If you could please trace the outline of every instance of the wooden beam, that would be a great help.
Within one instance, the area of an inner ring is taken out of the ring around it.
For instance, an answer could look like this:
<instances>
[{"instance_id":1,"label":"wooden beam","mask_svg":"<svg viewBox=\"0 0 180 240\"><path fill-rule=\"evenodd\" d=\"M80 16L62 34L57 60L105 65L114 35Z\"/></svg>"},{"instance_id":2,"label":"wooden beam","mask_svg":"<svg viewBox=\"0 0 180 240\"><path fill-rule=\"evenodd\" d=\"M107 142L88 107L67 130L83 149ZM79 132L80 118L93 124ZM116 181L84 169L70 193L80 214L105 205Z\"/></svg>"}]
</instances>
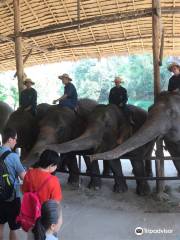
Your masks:
<instances>
[{"instance_id":1,"label":"wooden beam","mask_svg":"<svg viewBox=\"0 0 180 240\"><path fill-rule=\"evenodd\" d=\"M152 0L152 8L154 9L152 17L152 32L153 50L153 56L154 74L154 98L156 99L157 96L160 92L160 76L159 59L159 48L160 30L160 19L159 12L160 4L160 0Z\"/></svg>"},{"instance_id":2,"label":"wooden beam","mask_svg":"<svg viewBox=\"0 0 180 240\"><path fill-rule=\"evenodd\" d=\"M78 26L78 30L80 30L80 0L77 0L77 16Z\"/></svg>"},{"instance_id":3,"label":"wooden beam","mask_svg":"<svg viewBox=\"0 0 180 240\"><path fill-rule=\"evenodd\" d=\"M28 38L40 36L65 31L76 30L79 25L81 29L102 24L114 23L119 22L132 20L141 18L150 17L152 16L152 8L148 8L148 9L139 10L127 12L123 13L123 12L112 14L107 15L103 15L95 17L78 20L57 24L51 25L43 28L22 32L22 36L24 37L28 37ZM180 7L171 8L169 7L165 7L163 8L162 9L162 14L180 14Z\"/></svg>"},{"instance_id":4,"label":"wooden beam","mask_svg":"<svg viewBox=\"0 0 180 240\"><path fill-rule=\"evenodd\" d=\"M160 45L159 43L160 39L160 35L161 7L161 1L159 0L152 0L152 7L154 10L152 16L152 31L153 51L153 55L154 75L154 98L155 102L159 94L161 90L160 85L160 70L159 61ZM157 150L156 151L156 156L157 158L155 163L156 167L156 175L159 176L164 176L164 162L162 159L163 155L163 151L162 140L158 139L156 143ZM156 181L156 187L157 193L162 193L164 190L164 181Z\"/></svg>"},{"instance_id":5,"label":"wooden beam","mask_svg":"<svg viewBox=\"0 0 180 240\"><path fill-rule=\"evenodd\" d=\"M162 66L163 57L164 47L164 29L163 27L161 34L161 43L159 57L159 66Z\"/></svg>"},{"instance_id":6,"label":"wooden beam","mask_svg":"<svg viewBox=\"0 0 180 240\"><path fill-rule=\"evenodd\" d=\"M20 17L20 4L19 0L13 0L14 12L14 26L15 44L15 50L16 68L18 80L18 84L19 94L23 89L23 79L24 71L23 66L22 49L22 37L20 35L21 28Z\"/></svg>"}]
</instances>

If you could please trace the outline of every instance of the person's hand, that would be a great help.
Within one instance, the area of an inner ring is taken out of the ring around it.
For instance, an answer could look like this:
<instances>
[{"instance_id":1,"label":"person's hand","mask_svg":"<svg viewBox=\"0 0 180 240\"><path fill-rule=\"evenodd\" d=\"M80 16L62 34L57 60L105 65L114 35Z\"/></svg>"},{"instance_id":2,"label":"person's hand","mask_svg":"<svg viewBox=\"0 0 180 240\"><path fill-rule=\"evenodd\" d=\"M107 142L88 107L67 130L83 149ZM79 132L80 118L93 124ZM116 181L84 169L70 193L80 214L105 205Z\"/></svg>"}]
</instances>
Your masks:
<instances>
[{"instance_id":1,"label":"person's hand","mask_svg":"<svg viewBox=\"0 0 180 240\"><path fill-rule=\"evenodd\" d=\"M56 104L57 100L53 100L53 104Z\"/></svg>"}]
</instances>

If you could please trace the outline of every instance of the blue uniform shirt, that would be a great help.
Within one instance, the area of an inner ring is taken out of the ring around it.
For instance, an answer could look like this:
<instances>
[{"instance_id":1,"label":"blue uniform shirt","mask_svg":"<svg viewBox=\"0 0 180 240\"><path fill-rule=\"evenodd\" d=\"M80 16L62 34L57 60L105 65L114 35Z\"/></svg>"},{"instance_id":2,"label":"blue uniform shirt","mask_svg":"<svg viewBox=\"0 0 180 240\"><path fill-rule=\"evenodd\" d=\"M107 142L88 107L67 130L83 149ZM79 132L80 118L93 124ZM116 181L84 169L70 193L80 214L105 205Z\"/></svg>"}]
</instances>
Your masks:
<instances>
[{"instance_id":1,"label":"blue uniform shirt","mask_svg":"<svg viewBox=\"0 0 180 240\"><path fill-rule=\"evenodd\" d=\"M67 96L67 98L60 101L59 104L61 106L68 107L72 109L74 109L77 105L77 92L75 86L71 83L69 82L66 86L65 84L64 90L64 94L68 95Z\"/></svg>"},{"instance_id":2,"label":"blue uniform shirt","mask_svg":"<svg viewBox=\"0 0 180 240\"><path fill-rule=\"evenodd\" d=\"M4 161L8 170L8 171L10 175L10 179L13 184L14 182L15 193L16 191L16 198L20 197L20 183L18 177L19 174L25 171L20 161L20 159L17 153L12 152L6 157ZM7 147L3 146L1 147L0 148L0 156L6 151L11 151L11 149Z\"/></svg>"}]
</instances>

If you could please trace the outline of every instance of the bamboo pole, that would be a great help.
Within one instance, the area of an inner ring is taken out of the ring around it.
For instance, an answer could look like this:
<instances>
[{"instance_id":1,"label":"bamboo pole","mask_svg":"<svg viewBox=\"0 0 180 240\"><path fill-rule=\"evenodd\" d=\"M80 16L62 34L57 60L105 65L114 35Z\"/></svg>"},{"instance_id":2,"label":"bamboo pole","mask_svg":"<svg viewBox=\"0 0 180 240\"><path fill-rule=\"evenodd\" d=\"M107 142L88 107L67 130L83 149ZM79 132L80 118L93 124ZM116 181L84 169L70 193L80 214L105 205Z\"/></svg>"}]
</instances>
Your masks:
<instances>
[{"instance_id":1,"label":"bamboo pole","mask_svg":"<svg viewBox=\"0 0 180 240\"><path fill-rule=\"evenodd\" d=\"M18 80L18 85L19 95L23 88L23 77L24 73L23 66L22 49L22 38L20 35L21 28L20 17L20 4L19 0L13 0L14 12L14 26L15 44L15 55L16 65L16 69Z\"/></svg>"},{"instance_id":2,"label":"bamboo pole","mask_svg":"<svg viewBox=\"0 0 180 240\"><path fill-rule=\"evenodd\" d=\"M77 16L78 26L78 30L80 30L80 22L79 24L80 20L80 0L77 0Z\"/></svg>"},{"instance_id":3,"label":"bamboo pole","mask_svg":"<svg viewBox=\"0 0 180 240\"><path fill-rule=\"evenodd\" d=\"M32 52L32 50L31 48L23 60L23 65L24 65L30 56ZM17 71L16 71L13 77L14 78L16 78L17 74Z\"/></svg>"},{"instance_id":4,"label":"bamboo pole","mask_svg":"<svg viewBox=\"0 0 180 240\"><path fill-rule=\"evenodd\" d=\"M163 57L164 47L164 29L163 27L161 34L161 43L159 57L159 66L162 66Z\"/></svg>"},{"instance_id":5,"label":"bamboo pole","mask_svg":"<svg viewBox=\"0 0 180 240\"><path fill-rule=\"evenodd\" d=\"M152 16L152 29L153 51L153 55L154 75L154 99L156 102L157 97L160 92L160 71L159 60L160 46L159 42L160 36L160 25L161 9L161 5L160 0L152 0L152 7L153 11ZM162 140L157 140L156 145L157 149L156 154L157 159L156 160L156 175L159 176L164 176L164 161L162 160L163 154ZM156 189L158 193L159 193L163 192L164 188L164 181L157 181L156 184Z\"/></svg>"}]
</instances>

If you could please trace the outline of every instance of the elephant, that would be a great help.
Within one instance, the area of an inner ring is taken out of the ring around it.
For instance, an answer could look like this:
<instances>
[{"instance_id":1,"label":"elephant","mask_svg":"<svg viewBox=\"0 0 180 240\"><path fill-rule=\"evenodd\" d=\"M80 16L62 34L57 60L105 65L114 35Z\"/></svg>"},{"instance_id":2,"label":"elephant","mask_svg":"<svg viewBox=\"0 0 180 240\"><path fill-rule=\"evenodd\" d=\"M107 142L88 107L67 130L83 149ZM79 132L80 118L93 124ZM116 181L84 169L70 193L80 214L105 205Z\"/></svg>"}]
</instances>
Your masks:
<instances>
[{"instance_id":1,"label":"elephant","mask_svg":"<svg viewBox=\"0 0 180 240\"><path fill-rule=\"evenodd\" d=\"M0 132L1 134L7 122L10 115L13 111L13 109L6 103L2 101L0 101Z\"/></svg>"},{"instance_id":2,"label":"elephant","mask_svg":"<svg viewBox=\"0 0 180 240\"><path fill-rule=\"evenodd\" d=\"M39 129L39 133L36 141L33 147L26 158L26 165L29 166L37 161L40 153L44 150L44 146L48 144L57 143L62 143L73 139L77 137L82 134L86 127L87 117L92 110L97 104L97 102L93 100L87 99L79 99L78 102L78 108L77 112L76 112L69 108L65 107L61 107L57 105L50 106L46 112L44 117L40 120L38 125ZM76 155L71 153L61 155L61 160L63 160L68 167L70 172L70 175L68 181L70 183L78 183L79 179L79 168L78 170ZM70 161L71 158L71 163Z\"/></svg>"},{"instance_id":3,"label":"elephant","mask_svg":"<svg viewBox=\"0 0 180 240\"><path fill-rule=\"evenodd\" d=\"M80 150L82 154L87 154L87 150L91 150L91 153L98 153L113 149L119 144L127 139L131 133L132 127L126 117L125 113L120 108L112 104L107 105L98 105L91 113L88 120L88 125L85 132L78 138L71 141L60 144L55 144L47 145L46 148L55 150L60 153L63 153L75 151L77 154ZM136 176L145 176L145 170L143 160L144 157L149 156L152 149L152 143L144 147L139 151L133 153L130 157L133 166L134 172ZM121 177L123 176L121 164L118 157L110 160L110 165L114 175L115 183L113 188L115 192L122 192L127 191L127 186L126 181ZM142 125L145 121L147 117L147 112L135 106L129 105L129 107L134 116L134 120L135 124L133 127L133 132L137 131ZM137 194L143 195L149 193L149 187L146 181L137 181ZM92 174L100 174L99 168L97 162L92 162ZM98 183L98 178L94 179L92 177L89 186L97 187L100 181Z\"/></svg>"},{"instance_id":4,"label":"elephant","mask_svg":"<svg viewBox=\"0 0 180 240\"><path fill-rule=\"evenodd\" d=\"M18 109L11 114L6 124L6 127L11 127L15 129L16 129L18 137L17 139L17 143L16 147L20 147L22 151L21 150L21 154L22 158L24 158L33 146L37 138L39 130L38 124L39 122L43 117L46 113L47 110L51 105L44 103L37 105L37 112L36 116L33 116L30 112L26 111L25 111L21 108Z\"/></svg>"},{"instance_id":5,"label":"elephant","mask_svg":"<svg viewBox=\"0 0 180 240\"><path fill-rule=\"evenodd\" d=\"M139 130L135 134L122 144L110 151L107 151L103 153L90 156L91 161L100 159L99 158L108 160L119 157L136 149L140 147L149 142L158 138L162 138L164 141L167 149L172 157L176 157L177 159L173 161L179 175L180 173L180 129L179 125L180 121L180 91L172 92L165 91L160 93L155 103L151 108L148 114L148 118Z\"/></svg>"},{"instance_id":6,"label":"elephant","mask_svg":"<svg viewBox=\"0 0 180 240\"><path fill-rule=\"evenodd\" d=\"M18 109L11 114L6 124L6 127L10 127L15 129L17 132L17 142L16 147L22 148L21 149L22 151L21 152L23 158L32 147L36 139L38 130L37 123L34 116L32 116L32 114L27 111L24 111L20 109Z\"/></svg>"}]
</instances>

